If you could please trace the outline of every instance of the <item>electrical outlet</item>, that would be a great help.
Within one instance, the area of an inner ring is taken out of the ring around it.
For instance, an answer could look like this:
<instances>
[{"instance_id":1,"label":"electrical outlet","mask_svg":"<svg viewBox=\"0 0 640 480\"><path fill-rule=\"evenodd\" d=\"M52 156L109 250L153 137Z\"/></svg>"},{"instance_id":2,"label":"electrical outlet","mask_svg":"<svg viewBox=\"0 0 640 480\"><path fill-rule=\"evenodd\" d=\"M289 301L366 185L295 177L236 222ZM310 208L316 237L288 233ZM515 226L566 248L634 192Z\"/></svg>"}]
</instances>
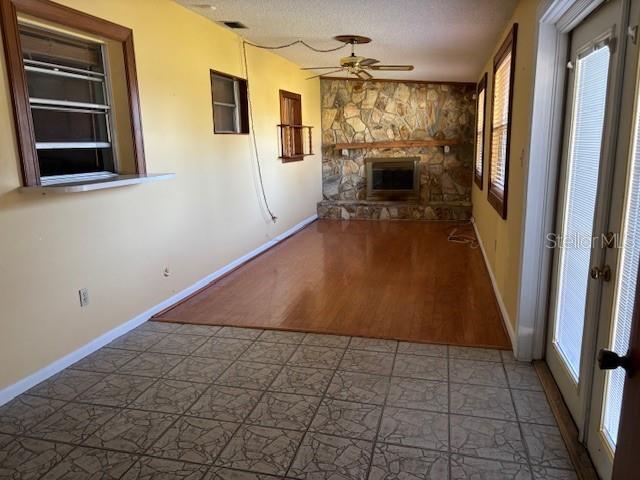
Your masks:
<instances>
[{"instance_id":1,"label":"electrical outlet","mask_svg":"<svg viewBox=\"0 0 640 480\"><path fill-rule=\"evenodd\" d=\"M79 290L80 307L84 307L88 305L90 301L88 288L83 288Z\"/></svg>"}]
</instances>

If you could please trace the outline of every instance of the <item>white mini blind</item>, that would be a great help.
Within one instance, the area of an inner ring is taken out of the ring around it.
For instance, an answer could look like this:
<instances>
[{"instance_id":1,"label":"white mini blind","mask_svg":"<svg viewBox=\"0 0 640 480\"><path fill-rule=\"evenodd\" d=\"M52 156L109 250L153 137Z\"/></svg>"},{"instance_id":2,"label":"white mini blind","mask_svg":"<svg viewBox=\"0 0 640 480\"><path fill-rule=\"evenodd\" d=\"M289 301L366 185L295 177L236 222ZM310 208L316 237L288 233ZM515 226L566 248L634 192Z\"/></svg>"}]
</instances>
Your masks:
<instances>
[{"instance_id":1,"label":"white mini blind","mask_svg":"<svg viewBox=\"0 0 640 480\"><path fill-rule=\"evenodd\" d=\"M504 198L506 179L507 143L509 128L509 117L511 82L511 73L512 53L510 50L497 66L494 76L493 115L491 146L490 181L489 189L493 194L502 199Z\"/></svg>"},{"instance_id":2,"label":"white mini blind","mask_svg":"<svg viewBox=\"0 0 640 480\"><path fill-rule=\"evenodd\" d=\"M475 166L475 174L477 178L482 179L483 173L483 163L484 127L485 119L484 117L485 111L484 107L485 103L485 88L482 88L478 94L477 104L476 139Z\"/></svg>"},{"instance_id":3,"label":"white mini blind","mask_svg":"<svg viewBox=\"0 0 640 480\"><path fill-rule=\"evenodd\" d=\"M578 59L575 71L574 89L570 123L570 142L566 164L564 210L560 234L565 241L559 257L559 274L554 341L575 381L579 380L581 355L591 256L591 240L593 232L606 105L610 52L608 47L604 46Z\"/></svg>"},{"instance_id":4,"label":"white mini blind","mask_svg":"<svg viewBox=\"0 0 640 480\"><path fill-rule=\"evenodd\" d=\"M616 281L615 305L610 348L621 355L626 354L629 344L634 306L637 277L640 259L640 107L637 97L630 169L628 175L628 183L626 191L624 221L621 235L622 245ZM608 372L603 423L603 429L611 446L615 448L618 432L625 376L625 370L617 369Z\"/></svg>"}]
</instances>

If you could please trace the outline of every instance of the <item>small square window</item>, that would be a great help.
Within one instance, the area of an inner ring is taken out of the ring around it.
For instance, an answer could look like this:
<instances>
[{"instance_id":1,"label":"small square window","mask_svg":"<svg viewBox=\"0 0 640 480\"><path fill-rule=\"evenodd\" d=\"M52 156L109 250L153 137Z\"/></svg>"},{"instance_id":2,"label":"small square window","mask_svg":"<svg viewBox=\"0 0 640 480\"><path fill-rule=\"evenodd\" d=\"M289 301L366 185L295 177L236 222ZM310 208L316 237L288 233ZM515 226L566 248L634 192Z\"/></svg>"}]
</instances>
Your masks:
<instances>
[{"instance_id":1,"label":"small square window","mask_svg":"<svg viewBox=\"0 0 640 480\"><path fill-rule=\"evenodd\" d=\"M246 80L238 78L217 72L211 71L211 77L214 129L214 133L219 134L245 134L249 133L248 117L247 84Z\"/></svg>"}]
</instances>

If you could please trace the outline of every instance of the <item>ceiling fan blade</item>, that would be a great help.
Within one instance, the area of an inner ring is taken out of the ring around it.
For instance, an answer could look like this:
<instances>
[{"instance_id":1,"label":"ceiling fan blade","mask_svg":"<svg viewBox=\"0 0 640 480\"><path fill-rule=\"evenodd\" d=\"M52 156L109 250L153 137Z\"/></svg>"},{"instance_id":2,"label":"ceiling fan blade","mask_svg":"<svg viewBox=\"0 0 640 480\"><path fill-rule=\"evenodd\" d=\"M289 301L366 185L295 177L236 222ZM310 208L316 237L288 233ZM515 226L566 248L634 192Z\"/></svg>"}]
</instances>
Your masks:
<instances>
[{"instance_id":1,"label":"ceiling fan blade","mask_svg":"<svg viewBox=\"0 0 640 480\"><path fill-rule=\"evenodd\" d=\"M335 69L340 67L334 66L329 66L327 67L309 67L301 68L301 70L312 70L329 69Z\"/></svg>"},{"instance_id":2,"label":"ceiling fan blade","mask_svg":"<svg viewBox=\"0 0 640 480\"><path fill-rule=\"evenodd\" d=\"M320 74L310 77L306 78L306 80L312 79L326 75L331 75L329 74L340 72L344 70L344 69L341 68L327 73Z\"/></svg>"},{"instance_id":3,"label":"ceiling fan blade","mask_svg":"<svg viewBox=\"0 0 640 480\"><path fill-rule=\"evenodd\" d=\"M362 80L369 80L374 77L370 74L370 73L365 70L359 70L353 73Z\"/></svg>"},{"instance_id":4,"label":"ceiling fan blade","mask_svg":"<svg viewBox=\"0 0 640 480\"><path fill-rule=\"evenodd\" d=\"M414 67L413 65L373 65L370 67L372 70L389 71L411 71L415 68Z\"/></svg>"},{"instance_id":5,"label":"ceiling fan blade","mask_svg":"<svg viewBox=\"0 0 640 480\"><path fill-rule=\"evenodd\" d=\"M359 65L362 66L370 66L374 64L379 63L379 60L371 58L366 58L360 62Z\"/></svg>"}]
</instances>

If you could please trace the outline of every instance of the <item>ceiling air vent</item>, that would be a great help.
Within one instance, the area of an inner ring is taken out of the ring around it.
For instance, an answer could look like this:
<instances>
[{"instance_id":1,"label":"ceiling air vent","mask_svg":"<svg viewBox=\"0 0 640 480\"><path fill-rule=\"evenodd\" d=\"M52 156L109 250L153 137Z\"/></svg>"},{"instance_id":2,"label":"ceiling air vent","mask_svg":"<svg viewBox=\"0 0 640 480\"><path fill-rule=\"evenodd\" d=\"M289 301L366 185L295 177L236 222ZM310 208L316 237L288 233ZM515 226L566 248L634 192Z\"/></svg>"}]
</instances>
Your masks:
<instances>
[{"instance_id":1,"label":"ceiling air vent","mask_svg":"<svg viewBox=\"0 0 640 480\"><path fill-rule=\"evenodd\" d=\"M222 21L221 23L232 29L246 29L249 28L239 21Z\"/></svg>"}]
</instances>

